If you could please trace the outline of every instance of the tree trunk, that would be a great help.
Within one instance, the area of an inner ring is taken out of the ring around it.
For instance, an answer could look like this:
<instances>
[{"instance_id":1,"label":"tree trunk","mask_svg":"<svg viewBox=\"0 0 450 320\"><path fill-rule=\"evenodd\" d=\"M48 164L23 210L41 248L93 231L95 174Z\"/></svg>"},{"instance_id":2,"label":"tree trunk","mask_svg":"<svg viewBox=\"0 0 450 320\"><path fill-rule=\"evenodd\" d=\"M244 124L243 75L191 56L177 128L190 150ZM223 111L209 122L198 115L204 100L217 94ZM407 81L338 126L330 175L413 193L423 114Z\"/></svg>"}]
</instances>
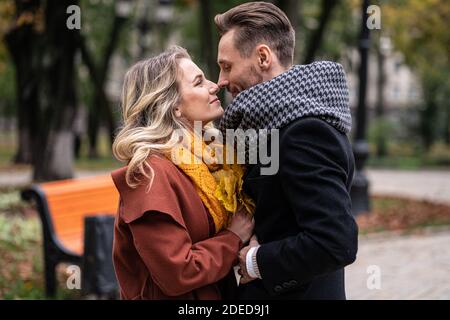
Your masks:
<instances>
[{"instance_id":1,"label":"tree trunk","mask_svg":"<svg viewBox=\"0 0 450 320\"><path fill-rule=\"evenodd\" d=\"M93 98L93 102L89 110L88 115L88 142L89 140L88 156L91 160L99 157L98 150L98 134L101 122L100 117L98 104L100 103L98 97L98 93L96 92ZM94 106L98 106L95 109Z\"/></svg>"},{"instance_id":2,"label":"tree trunk","mask_svg":"<svg viewBox=\"0 0 450 320\"><path fill-rule=\"evenodd\" d=\"M307 64L313 62L316 55L320 47L325 31L327 25L331 18L332 11L336 6L339 0L322 0L322 11L321 15L318 29L314 31L311 37L307 47L306 52L304 63Z\"/></svg>"},{"instance_id":3,"label":"tree trunk","mask_svg":"<svg viewBox=\"0 0 450 320\"><path fill-rule=\"evenodd\" d=\"M297 0L278 0L277 2L277 6L285 12L295 30L297 30L297 27L299 23L299 10L301 1Z\"/></svg>"},{"instance_id":4,"label":"tree trunk","mask_svg":"<svg viewBox=\"0 0 450 320\"><path fill-rule=\"evenodd\" d=\"M73 120L75 116L77 103L75 87L75 55L77 48L76 38L79 31L66 29L66 8L79 2L70 0L48 0L45 9L45 39L44 43L45 53L43 61L48 62L43 66L44 80L44 88L41 92L41 99L44 111L41 115L40 121L44 124L38 135L38 141L34 149L34 180L41 181L73 178L73 143L74 139L73 126Z\"/></svg>"},{"instance_id":5,"label":"tree trunk","mask_svg":"<svg viewBox=\"0 0 450 320\"><path fill-rule=\"evenodd\" d=\"M80 35L77 40L77 42L81 50L82 58L90 73L95 88L93 102L89 111L88 116L89 158L98 158L98 135L100 127L102 124L102 117L106 120L109 135L110 143L113 144L114 135L117 127L112 108L105 91L106 80L111 59L118 43L120 32L127 19L125 17L116 15L114 19L113 25L109 36L109 40L102 58L99 60L103 62L100 66L96 66L93 58L87 47L85 39Z\"/></svg>"},{"instance_id":6,"label":"tree trunk","mask_svg":"<svg viewBox=\"0 0 450 320\"><path fill-rule=\"evenodd\" d=\"M448 104L447 103L446 116L445 129L445 133L444 140L447 145L450 146L450 105Z\"/></svg>"},{"instance_id":7,"label":"tree trunk","mask_svg":"<svg viewBox=\"0 0 450 320\"><path fill-rule=\"evenodd\" d=\"M299 46L301 37L300 30L300 16L302 4L302 0L278 0L275 4L285 12L291 23L296 33L296 40L295 38L296 44L296 48L295 53L299 52L297 49ZM294 59L294 63L299 63L299 58L298 53Z\"/></svg>"},{"instance_id":8,"label":"tree trunk","mask_svg":"<svg viewBox=\"0 0 450 320\"><path fill-rule=\"evenodd\" d=\"M217 54L217 42L212 32L213 28L212 21L212 14L211 2L208 0L200 0L200 13L201 19L200 24L201 46L201 52L203 61L206 63L207 70L206 74L209 79L214 82L218 80L218 74L219 76L218 68L216 60Z\"/></svg>"},{"instance_id":9,"label":"tree trunk","mask_svg":"<svg viewBox=\"0 0 450 320\"><path fill-rule=\"evenodd\" d=\"M377 101L375 110L376 114L377 121L383 121L384 113L384 90L385 78L384 65L385 57L381 47L381 43L378 43L378 46L376 47L377 55L377 65L378 69L377 78ZM380 157L386 156L387 152L387 143L385 134L379 134L377 145L377 156Z\"/></svg>"},{"instance_id":10,"label":"tree trunk","mask_svg":"<svg viewBox=\"0 0 450 320\"><path fill-rule=\"evenodd\" d=\"M377 66L378 70L377 79L377 95L376 112L376 116L379 118L384 116L384 89L385 77L384 66L385 58L383 53L381 50L380 45L376 48L377 52Z\"/></svg>"},{"instance_id":11,"label":"tree trunk","mask_svg":"<svg viewBox=\"0 0 450 320\"><path fill-rule=\"evenodd\" d=\"M35 133L39 131L39 122L36 121L40 107L38 95L39 85L39 69L37 64L40 62L38 46L38 41L40 41L40 36L33 27L33 24L16 24L5 36L5 43L11 55L15 68L16 79L18 138L18 148L14 157L14 163L21 164L31 164L33 155L32 148L34 144ZM16 1L16 22L23 15L31 15L34 17L40 5L40 0L36 0L26 2Z\"/></svg>"},{"instance_id":12,"label":"tree trunk","mask_svg":"<svg viewBox=\"0 0 450 320\"><path fill-rule=\"evenodd\" d=\"M438 106L435 100L436 92L437 91L435 85L431 82L433 81L429 79L423 81L424 102L425 106L421 113L421 133L425 149L429 150L435 140L435 136L436 118L438 111Z\"/></svg>"}]
</instances>

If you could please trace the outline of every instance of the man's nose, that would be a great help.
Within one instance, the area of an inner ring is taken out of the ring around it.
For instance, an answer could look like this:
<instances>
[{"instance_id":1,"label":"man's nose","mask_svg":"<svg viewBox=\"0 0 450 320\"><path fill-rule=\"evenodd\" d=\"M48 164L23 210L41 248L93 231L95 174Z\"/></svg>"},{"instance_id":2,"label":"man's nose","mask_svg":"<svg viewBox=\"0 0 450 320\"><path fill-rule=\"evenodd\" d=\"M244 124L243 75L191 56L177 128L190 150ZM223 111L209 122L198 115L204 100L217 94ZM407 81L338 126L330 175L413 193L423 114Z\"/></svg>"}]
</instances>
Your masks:
<instances>
[{"instance_id":1,"label":"man's nose","mask_svg":"<svg viewBox=\"0 0 450 320\"><path fill-rule=\"evenodd\" d=\"M217 84L219 87L220 88L224 88L228 86L229 85L229 81L224 77L222 71L221 71L219 75L219 78Z\"/></svg>"}]
</instances>

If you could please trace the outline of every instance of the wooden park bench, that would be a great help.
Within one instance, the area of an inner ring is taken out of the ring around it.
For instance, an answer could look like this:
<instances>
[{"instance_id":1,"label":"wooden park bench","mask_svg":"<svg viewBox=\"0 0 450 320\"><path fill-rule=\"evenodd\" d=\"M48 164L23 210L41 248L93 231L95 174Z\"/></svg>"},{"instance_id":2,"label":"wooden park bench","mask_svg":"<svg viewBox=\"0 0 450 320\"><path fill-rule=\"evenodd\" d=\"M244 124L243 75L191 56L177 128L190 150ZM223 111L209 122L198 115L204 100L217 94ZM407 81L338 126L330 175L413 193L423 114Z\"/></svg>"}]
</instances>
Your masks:
<instances>
[{"instance_id":1,"label":"wooden park bench","mask_svg":"<svg viewBox=\"0 0 450 320\"><path fill-rule=\"evenodd\" d=\"M27 189L22 191L22 198L28 201L34 201L42 223L46 290L46 295L53 296L56 292L56 266L62 262L69 263L81 266L83 262L84 247L84 221L87 216L107 215L115 215L119 199L119 195L110 176L106 175L87 178L66 180L36 184Z\"/></svg>"}]
</instances>

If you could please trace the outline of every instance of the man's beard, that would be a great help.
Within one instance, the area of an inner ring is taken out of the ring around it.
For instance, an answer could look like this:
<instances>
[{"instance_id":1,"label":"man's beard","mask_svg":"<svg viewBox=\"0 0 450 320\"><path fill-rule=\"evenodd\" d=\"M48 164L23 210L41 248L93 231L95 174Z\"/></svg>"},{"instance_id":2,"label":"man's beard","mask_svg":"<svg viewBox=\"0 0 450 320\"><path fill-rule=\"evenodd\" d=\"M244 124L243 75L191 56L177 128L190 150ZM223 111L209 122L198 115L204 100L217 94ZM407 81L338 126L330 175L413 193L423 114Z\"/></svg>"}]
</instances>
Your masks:
<instances>
[{"instance_id":1,"label":"man's beard","mask_svg":"<svg viewBox=\"0 0 450 320\"><path fill-rule=\"evenodd\" d=\"M254 66L249 66L247 73L246 71L247 76L242 78L241 82L239 85L242 90L246 90L258 84L263 82L263 76L259 73L258 72Z\"/></svg>"}]
</instances>

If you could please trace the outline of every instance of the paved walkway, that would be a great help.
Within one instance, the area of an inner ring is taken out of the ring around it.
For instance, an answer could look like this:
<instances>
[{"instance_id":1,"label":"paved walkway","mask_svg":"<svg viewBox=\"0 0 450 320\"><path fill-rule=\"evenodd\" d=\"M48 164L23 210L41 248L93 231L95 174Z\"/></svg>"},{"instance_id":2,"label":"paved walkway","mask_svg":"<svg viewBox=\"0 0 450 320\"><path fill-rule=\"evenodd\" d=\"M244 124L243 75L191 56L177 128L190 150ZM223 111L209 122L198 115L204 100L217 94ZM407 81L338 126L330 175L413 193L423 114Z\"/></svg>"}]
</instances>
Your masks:
<instances>
[{"instance_id":1,"label":"paved walkway","mask_svg":"<svg viewBox=\"0 0 450 320\"><path fill-rule=\"evenodd\" d=\"M21 187L30 184L32 180L32 174L31 170L23 169L24 170L12 171L0 171L0 187ZM79 178L98 175L111 173L109 171L75 171L75 177Z\"/></svg>"},{"instance_id":2,"label":"paved walkway","mask_svg":"<svg viewBox=\"0 0 450 320\"><path fill-rule=\"evenodd\" d=\"M346 282L347 298L360 300L397 299L431 299L450 300L450 229L443 229L439 231L426 232L421 235L397 236L386 236L386 234L360 239L358 255L355 263L346 268ZM379 283L375 277L379 274Z\"/></svg>"}]
</instances>

